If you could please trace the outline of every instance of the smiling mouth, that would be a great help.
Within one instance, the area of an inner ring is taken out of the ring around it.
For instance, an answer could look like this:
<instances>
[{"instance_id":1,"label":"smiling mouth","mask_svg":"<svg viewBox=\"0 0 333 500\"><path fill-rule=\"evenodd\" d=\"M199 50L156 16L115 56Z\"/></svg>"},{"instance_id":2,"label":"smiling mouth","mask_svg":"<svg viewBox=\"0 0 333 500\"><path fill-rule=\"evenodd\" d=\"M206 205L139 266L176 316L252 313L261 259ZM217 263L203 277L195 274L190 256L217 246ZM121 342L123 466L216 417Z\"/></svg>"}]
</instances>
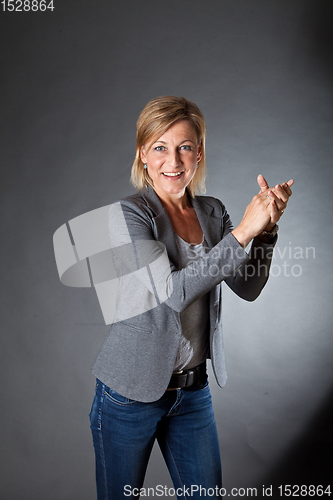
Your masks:
<instances>
[{"instance_id":1,"label":"smiling mouth","mask_svg":"<svg viewBox=\"0 0 333 500\"><path fill-rule=\"evenodd\" d=\"M181 176L184 172L185 171L180 171L182 172L174 172L176 173L170 172L163 172L162 174L167 177L169 177L176 178Z\"/></svg>"}]
</instances>

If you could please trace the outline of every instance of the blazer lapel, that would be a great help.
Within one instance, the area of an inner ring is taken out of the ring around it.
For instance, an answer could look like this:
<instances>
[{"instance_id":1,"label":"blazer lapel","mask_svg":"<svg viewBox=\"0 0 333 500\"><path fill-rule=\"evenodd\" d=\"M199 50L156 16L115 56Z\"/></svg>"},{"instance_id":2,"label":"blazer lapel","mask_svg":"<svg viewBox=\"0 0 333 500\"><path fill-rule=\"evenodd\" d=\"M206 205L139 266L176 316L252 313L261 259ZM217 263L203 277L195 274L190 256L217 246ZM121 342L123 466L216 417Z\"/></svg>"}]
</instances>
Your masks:
<instances>
[{"instance_id":1,"label":"blazer lapel","mask_svg":"<svg viewBox=\"0 0 333 500\"><path fill-rule=\"evenodd\" d=\"M222 239L223 229L223 221L222 216L218 213L217 215L213 206L209 204L209 200L198 197L193 199L192 202L198 217L207 244L210 250ZM209 293L210 299L210 316L209 314L211 334L215 329L220 316L221 300L221 283L212 289Z\"/></svg>"},{"instance_id":2,"label":"blazer lapel","mask_svg":"<svg viewBox=\"0 0 333 500\"><path fill-rule=\"evenodd\" d=\"M170 259L178 269L178 251L171 222L168 215L154 189L150 187L144 192L143 196L151 210L154 212L155 232L154 237L166 246ZM213 205L209 204L209 200L199 197L191 198L192 205L195 210L207 244L209 248L213 247L222 239L222 218L219 213L217 216Z\"/></svg>"},{"instance_id":3,"label":"blazer lapel","mask_svg":"<svg viewBox=\"0 0 333 500\"><path fill-rule=\"evenodd\" d=\"M169 258L178 270L179 262L178 253L178 249L176 243L173 228L170 219L159 198L153 189L154 188L149 187L147 193L146 191L143 195L148 205L155 215L153 220L155 225L154 230L155 233L154 236L157 240L164 244L167 250Z\"/></svg>"},{"instance_id":4,"label":"blazer lapel","mask_svg":"<svg viewBox=\"0 0 333 500\"><path fill-rule=\"evenodd\" d=\"M222 219L220 215L216 216L214 207L208 203L206 199L204 201L201 197L197 197L192 199L192 205L196 212L200 225L209 248L213 247L221 240L222 236Z\"/></svg>"}]
</instances>

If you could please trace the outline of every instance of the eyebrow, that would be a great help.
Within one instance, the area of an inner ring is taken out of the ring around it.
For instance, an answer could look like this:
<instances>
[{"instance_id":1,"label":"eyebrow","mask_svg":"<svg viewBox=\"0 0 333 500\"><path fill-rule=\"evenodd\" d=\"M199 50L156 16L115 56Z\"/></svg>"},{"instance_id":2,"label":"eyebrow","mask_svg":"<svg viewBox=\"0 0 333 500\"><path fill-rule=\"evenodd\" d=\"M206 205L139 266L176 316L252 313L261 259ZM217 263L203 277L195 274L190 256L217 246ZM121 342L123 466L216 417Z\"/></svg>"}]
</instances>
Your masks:
<instances>
[{"instance_id":1,"label":"eyebrow","mask_svg":"<svg viewBox=\"0 0 333 500\"><path fill-rule=\"evenodd\" d=\"M179 144L182 144L186 142L192 142L190 143L195 144L195 142L193 142L193 141L189 139L186 139ZM153 144L159 143L166 144L168 143L166 142L161 140L156 140Z\"/></svg>"}]
</instances>

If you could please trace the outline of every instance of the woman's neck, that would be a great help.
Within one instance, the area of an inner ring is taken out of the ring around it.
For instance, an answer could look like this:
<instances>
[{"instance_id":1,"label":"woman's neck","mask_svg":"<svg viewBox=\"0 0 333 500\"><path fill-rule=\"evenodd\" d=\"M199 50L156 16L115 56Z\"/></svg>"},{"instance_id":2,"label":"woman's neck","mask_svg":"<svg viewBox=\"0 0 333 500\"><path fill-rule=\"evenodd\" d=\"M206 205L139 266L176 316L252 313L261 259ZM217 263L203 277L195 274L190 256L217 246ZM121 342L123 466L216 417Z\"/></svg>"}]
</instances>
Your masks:
<instances>
[{"instance_id":1,"label":"woman's neck","mask_svg":"<svg viewBox=\"0 0 333 500\"><path fill-rule=\"evenodd\" d=\"M157 190L154 190L160 199L162 204L167 211L182 213L192 207L192 206L186 191L184 193L180 194L173 195L169 195L165 193L161 193Z\"/></svg>"}]
</instances>

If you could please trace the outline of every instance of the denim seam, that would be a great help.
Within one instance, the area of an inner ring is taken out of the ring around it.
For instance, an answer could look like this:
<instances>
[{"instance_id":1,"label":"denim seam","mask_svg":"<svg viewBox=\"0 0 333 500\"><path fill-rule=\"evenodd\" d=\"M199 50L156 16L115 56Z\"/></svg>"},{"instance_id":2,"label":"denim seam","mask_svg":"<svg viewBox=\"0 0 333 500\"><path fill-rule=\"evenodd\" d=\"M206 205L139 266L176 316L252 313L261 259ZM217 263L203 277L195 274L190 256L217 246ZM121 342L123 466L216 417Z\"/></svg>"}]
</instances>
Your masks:
<instances>
[{"instance_id":1,"label":"denim seam","mask_svg":"<svg viewBox=\"0 0 333 500\"><path fill-rule=\"evenodd\" d=\"M105 386L103 383L103 387L102 391L100 409L98 417L98 421L100 433L100 437L99 439L100 443L101 455L101 461L103 469L104 481L106 495L108 498L108 487L106 470L105 457L104 445L102 427L102 410L104 405L105 391L104 393Z\"/></svg>"},{"instance_id":2,"label":"denim seam","mask_svg":"<svg viewBox=\"0 0 333 500\"><path fill-rule=\"evenodd\" d=\"M119 401L116 399L110 394L105 390L104 389L104 394L109 401L120 406L131 406L138 403L138 401L134 400L130 400L126 402L124 401Z\"/></svg>"},{"instance_id":3,"label":"denim seam","mask_svg":"<svg viewBox=\"0 0 333 500\"><path fill-rule=\"evenodd\" d=\"M177 397L175 402L170 409L167 415L166 416L167 418L176 415L179 411L179 407L182 397L183 394L181 388L179 391L177 388ZM177 412L174 412L174 408L178 407L176 411Z\"/></svg>"},{"instance_id":4,"label":"denim seam","mask_svg":"<svg viewBox=\"0 0 333 500\"><path fill-rule=\"evenodd\" d=\"M165 439L166 444L168 448L169 452L175 467L175 469L177 472L180 483L182 488L185 486L183 482L180 474L179 471L177 464L174 458L174 456L172 452L171 448L167 439ZM183 498L188 498L187 496Z\"/></svg>"}]
</instances>

